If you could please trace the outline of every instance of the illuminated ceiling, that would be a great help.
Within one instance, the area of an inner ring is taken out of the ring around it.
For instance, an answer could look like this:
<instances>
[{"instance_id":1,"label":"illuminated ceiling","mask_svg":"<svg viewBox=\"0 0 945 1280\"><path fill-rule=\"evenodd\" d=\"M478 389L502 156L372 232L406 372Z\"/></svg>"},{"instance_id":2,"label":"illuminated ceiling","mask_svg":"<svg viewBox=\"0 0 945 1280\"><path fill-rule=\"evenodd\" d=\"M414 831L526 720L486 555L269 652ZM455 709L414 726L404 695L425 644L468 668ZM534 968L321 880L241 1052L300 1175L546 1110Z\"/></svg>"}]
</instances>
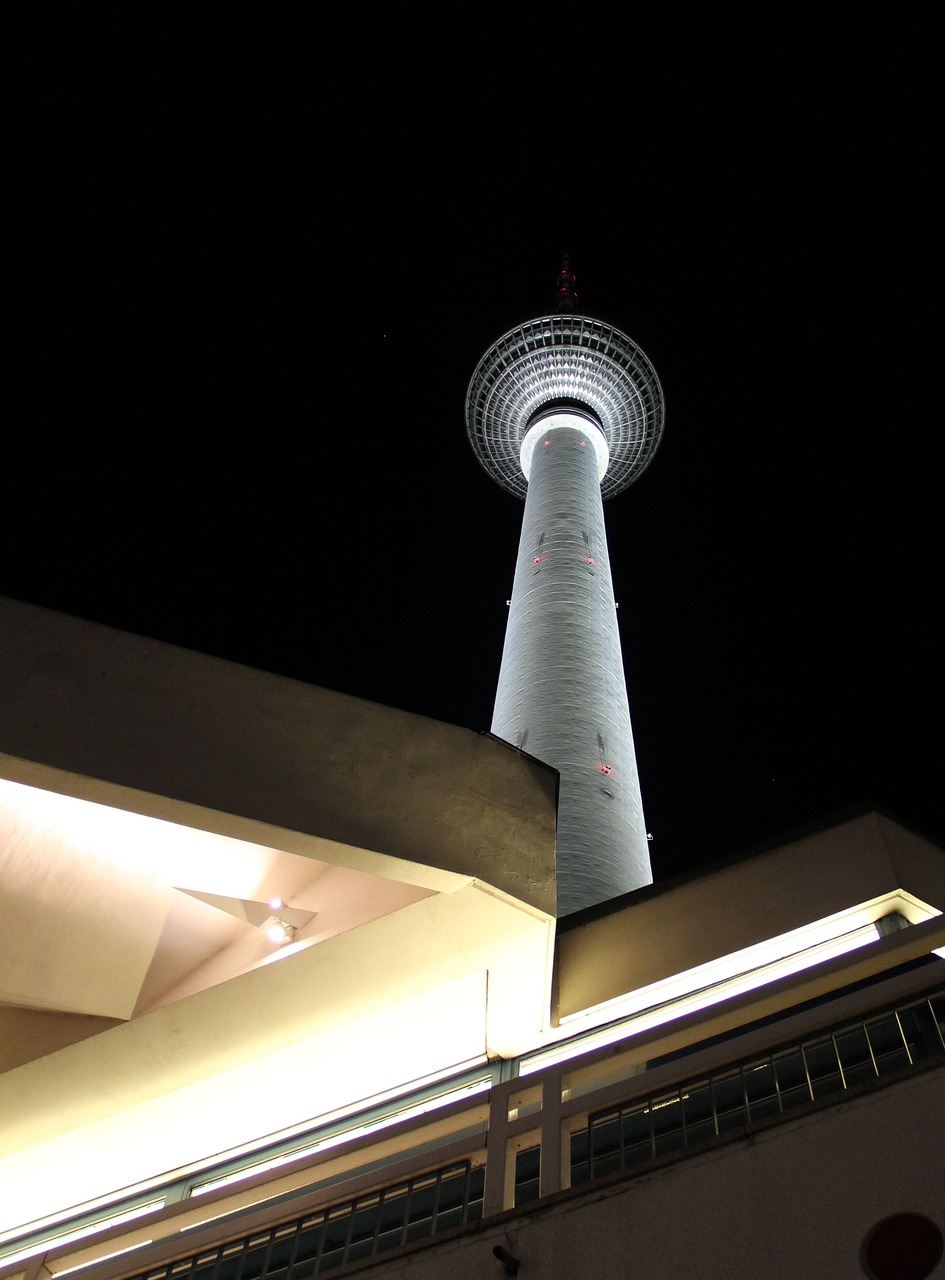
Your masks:
<instances>
[{"instance_id":1,"label":"illuminated ceiling","mask_svg":"<svg viewBox=\"0 0 945 1280\"><path fill-rule=\"evenodd\" d=\"M0 972L0 1028L13 1022L21 1028L30 1011L43 1014L48 1035L55 1035L48 1014L59 1015L60 1044L105 1028L98 1020L127 1020L396 911L431 894L431 890L279 850L6 781L0 779L0 915L3 963ZM241 901L260 904L253 918L266 919L271 897L279 896L291 910L311 917L288 948L274 945L260 926L239 917ZM8 1047L2 1059L7 1067L34 1055L25 1036L2 1036Z\"/></svg>"}]
</instances>

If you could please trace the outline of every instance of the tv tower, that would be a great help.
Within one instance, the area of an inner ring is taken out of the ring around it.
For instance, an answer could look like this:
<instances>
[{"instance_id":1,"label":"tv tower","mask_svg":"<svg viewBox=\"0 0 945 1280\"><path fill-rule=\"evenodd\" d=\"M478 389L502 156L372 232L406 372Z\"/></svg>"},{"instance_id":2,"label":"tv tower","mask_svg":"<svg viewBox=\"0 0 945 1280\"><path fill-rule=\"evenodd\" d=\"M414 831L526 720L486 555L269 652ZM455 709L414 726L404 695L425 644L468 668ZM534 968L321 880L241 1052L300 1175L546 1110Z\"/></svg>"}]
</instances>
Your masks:
<instances>
[{"instance_id":1,"label":"tv tower","mask_svg":"<svg viewBox=\"0 0 945 1280\"><path fill-rule=\"evenodd\" d=\"M493 734L556 768L560 776L556 857L557 911L559 917L650 883L652 879L601 501L622 492L645 470L659 445L664 419L663 392L651 362L633 341L614 327L577 313L575 281L566 256L557 283L556 313L528 321L501 336L482 357L467 391L466 418L469 438L479 462L499 485L526 501L492 727Z\"/></svg>"}]
</instances>

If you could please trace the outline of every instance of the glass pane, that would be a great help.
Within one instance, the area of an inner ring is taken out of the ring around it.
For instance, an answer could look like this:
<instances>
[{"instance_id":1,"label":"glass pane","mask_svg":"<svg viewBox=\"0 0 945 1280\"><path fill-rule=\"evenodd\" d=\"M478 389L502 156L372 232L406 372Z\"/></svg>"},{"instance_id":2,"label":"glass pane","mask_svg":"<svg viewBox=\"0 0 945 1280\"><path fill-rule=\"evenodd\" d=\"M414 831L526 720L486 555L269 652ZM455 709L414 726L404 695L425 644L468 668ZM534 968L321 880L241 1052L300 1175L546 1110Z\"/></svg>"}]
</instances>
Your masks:
<instances>
[{"instance_id":1,"label":"glass pane","mask_svg":"<svg viewBox=\"0 0 945 1280\"><path fill-rule=\"evenodd\" d=\"M891 1014L866 1023L866 1030L873 1052L878 1074L882 1075L908 1065L909 1060L898 1022L895 1016Z\"/></svg>"},{"instance_id":2,"label":"glass pane","mask_svg":"<svg viewBox=\"0 0 945 1280\"><path fill-rule=\"evenodd\" d=\"M342 1208L329 1214L325 1229L324 1241L320 1261L320 1271L325 1271L336 1266L340 1266L343 1261L348 1229L350 1222L350 1209Z\"/></svg>"},{"instance_id":3,"label":"glass pane","mask_svg":"<svg viewBox=\"0 0 945 1280\"><path fill-rule=\"evenodd\" d=\"M515 1189L514 1202L517 1206L537 1200L539 1195L540 1147L536 1146L518 1152L516 1157L515 1172Z\"/></svg>"},{"instance_id":4,"label":"glass pane","mask_svg":"<svg viewBox=\"0 0 945 1280\"><path fill-rule=\"evenodd\" d=\"M435 1231L439 1233L453 1227L461 1226L465 1222L462 1204L455 1206L437 1213Z\"/></svg>"},{"instance_id":5,"label":"glass pane","mask_svg":"<svg viewBox=\"0 0 945 1280\"><path fill-rule=\"evenodd\" d=\"M277 1280L287 1274L288 1265L293 1257L293 1249L297 1235L296 1227L292 1226L287 1228L280 1228L274 1233L275 1237L270 1250L266 1273L267 1280ZM253 1272L245 1269L242 1273L234 1272L241 1280L252 1280Z\"/></svg>"},{"instance_id":6,"label":"glass pane","mask_svg":"<svg viewBox=\"0 0 945 1280\"><path fill-rule=\"evenodd\" d=\"M380 1204L377 1196L372 1196L365 1200L359 1201L352 1217L350 1240L347 1256L348 1261L370 1256L373 1251L373 1242L378 1220Z\"/></svg>"},{"instance_id":7,"label":"glass pane","mask_svg":"<svg viewBox=\"0 0 945 1280\"><path fill-rule=\"evenodd\" d=\"M385 1193L379 1211L379 1229L384 1232L391 1231L402 1226L406 1210L407 1200L407 1189L403 1185Z\"/></svg>"},{"instance_id":8,"label":"glass pane","mask_svg":"<svg viewBox=\"0 0 945 1280\"><path fill-rule=\"evenodd\" d=\"M803 1050L814 1098L820 1098L841 1090L843 1086L836 1051L831 1037L827 1037L803 1046Z\"/></svg>"},{"instance_id":9,"label":"glass pane","mask_svg":"<svg viewBox=\"0 0 945 1280\"><path fill-rule=\"evenodd\" d=\"M461 1216L467 1187L467 1169L464 1165L444 1174L441 1180L437 1208L437 1230L441 1230L441 1220L444 1214L458 1209Z\"/></svg>"},{"instance_id":10,"label":"glass pane","mask_svg":"<svg viewBox=\"0 0 945 1280\"><path fill-rule=\"evenodd\" d=\"M325 1215L318 1215L318 1217L306 1219L303 1223L295 1253L296 1263L300 1264L316 1257L325 1221ZM311 1273L307 1268L295 1273L296 1276L306 1276Z\"/></svg>"},{"instance_id":11,"label":"glass pane","mask_svg":"<svg viewBox=\"0 0 945 1280\"><path fill-rule=\"evenodd\" d=\"M797 1106L805 1105L810 1102L811 1096L803 1056L798 1046L776 1056L773 1061L780 1097L782 1110L789 1110Z\"/></svg>"},{"instance_id":12,"label":"glass pane","mask_svg":"<svg viewBox=\"0 0 945 1280\"><path fill-rule=\"evenodd\" d=\"M717 1126L719 1134L746 1126L748 1117L746 1112L741 1074L737 1071L722 1076L713 1078L711 1084L715 1105Z\"/></svg>"},{"instance_id":13,"label":"glass pane","mask_svg":"<svg viewBox=\"0 0 945 1280\"><path fill-rule=\"evenodd\" d=\"M876 1071L870 1051L870 1046L865 1030L862 1026L855 1026L838 1033L835 1038L847 1089L876 1078Z\"/></svg>"},{"instance_id":14,"label":"glass pane","mask_svg":"<svg viewBox=\"0 0 945 1280\"><path fill-rule=\"evenodd\" d=\"M435 1179L423 1179L414 1184L410 1190L406 1238L409 1242L432 1234L432 1217L437 1187Z\"/></svg>"},{"instance_id":15,"label":"glass pane","mask_svg":"<svg viewBox=\"0 0 945 1280\"><path fill-rule=\"evenodd\" d=\"M587 1183L590 1175L588 1158L589 1152L589 1141L587 1129L583 1129L570 1135L570 1179L572 1188Z\"/></svg>"},{"instance_id":16,"label":"glass pane","mask_svg":"<svg viewBox=\"0 0 945 1280\"><path fill-rule=\"evenodd\" d=\"M658 1155L685 1147L685 1139L682 1120L682 1104L678 1090L653 1099L651 1105L655 1150Z\"/></svg>"},{"instance_id":17,"label":"glass pane","mask_svg":"<svg viewBox=\"0 0 945 1280\"><path fill-rule=\"evenodd\" d=\"M590 1136L591 1149L590 1154L590 1174L592 1178L602 1177L621 1168L620 1151L620 1126L619 1113L614 1112L592 1121Z\"/></svg>"},{"instance_id":18,"label":"glass pane","mask_svg":"<svg viewBox=\"0 0 945 1280\"><path fill-rule=\"evenodd\" d=\"M690 1084L682 1090L683 1107L686 1129L687 1145L692 1145L716 1137L711 1091L708 1079Z\"/></svg>"},{"instance_id":19,"label":"glass pane","mask_svg":"<svg viewBox=\"0 0 945 1280\"><path fill-rule=\"evenodd\" d=\"M939 1030L945 1043L945 995L932 997L929 1002L933 1011Z\"/></svg>"},{"instance_id":20,"label":"glass pane","mask_svg":"<svg viewBox=\"0 0 945 1280\"><path fill-rule=\"evenodd\" d=\"M375 1195L366 1200L357 1201L352 1223L351 1236L351 1241L359 1241L373 1236L377 1222L380 1205L379 1198Z\"/></svg>"},{"instance_id":21,"label":"glass pane","mask_svg":"<svg viewBox=\"0 0 945 1280\"><path fill-rule=\"evenodd\" d=\"M900 1011L900 1024L914 1062L939 1055L944 1051L939 1030L927 1001Z\"/></svg>"},{"instance_id":22,"label":"glass pane","mask_svg":"<svg viewBox=\"0 0 945 1280\"><path fill-rule=\"evenodd\" d=\"M468 1172L468 1191L466 1211L466 1222L477 1221L482 1217L482 1204L484 1192L485 1176L485 1166L481 1165Z\"/></svg>"},{"instance_id":23,"label":"glass pane","mask_svg":"<svg viewBox=\"0 0 945 1280\"><path fill-rule=\"evenodd\" d=\"M743 1082L748 1102L750 1120L754 1122L779 1113L780 1108L774 1068L770 1057L746 1064L743 1069Z\"/></svg>"},{"instance_id":24,"label":"glass pane","mask_svg":"<svg viewBox=\"0 0 945 1280\"><path fill-rule=\"evenodd\" d=\"M653 1157L652 1123L652 1114L649 1104L645 1103L629 1109L622 1114L621 1123L622 1168L630 1167L649 1160Z\"/></svg>"},{"instance_id":25,"label":"glass pane","mask_svg":"<svg viewBox=\"0 0 945 1280\"><path fill-rule=\"evenodd\" d=\"M384 1193L378 1213L377 1251L398 1247L402 1239L407 1202L407 1189L402 1184Z\"/></svg>"},{"instance_id":26,"label":"glass pane","mask_svg":"<svg viewBox=\"0 0 945 1280\"><path fill-rule=\"evenodd\" d=\"M221 1251L222 1257L217 1265L216 1280L233 1280L237 1277L245 1276L247 1280L252 1280L260 1274L265 1258L265 1251L258 1248L254 1251L245 1251L244 1242L238 1244L224 1247ZM245 1268L240 1269L245 1260Z\"/></svg>"},{"instance_id":27,"label":"glass pane","mask_svg":"<svg viewBox=\"0 0 945 1280\"><path fill-rule=\"evenodd\" d=\"M417 1179L410 1187L409 1194L408 1220L412 1222L432 1217L437 1187L437 1182L435 1178Z\"/></svg>"}]
</instances>

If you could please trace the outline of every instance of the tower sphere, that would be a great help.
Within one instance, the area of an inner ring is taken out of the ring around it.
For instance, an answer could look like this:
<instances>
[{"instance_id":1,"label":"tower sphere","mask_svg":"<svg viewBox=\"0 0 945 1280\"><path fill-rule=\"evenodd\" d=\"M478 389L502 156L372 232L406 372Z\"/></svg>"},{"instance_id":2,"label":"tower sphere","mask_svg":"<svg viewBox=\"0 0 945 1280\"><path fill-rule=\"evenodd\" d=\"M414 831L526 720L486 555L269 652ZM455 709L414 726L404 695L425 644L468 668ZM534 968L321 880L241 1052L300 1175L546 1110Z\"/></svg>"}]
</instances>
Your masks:
<instances>
[{"instance_id":1,"label":"tower sphere","mask_svg":"<svg viewBox=\"0 0 945 1280\"><path fill-rule=\"evenodd\" d=\"M624 490L645 470L656 450L663 430L664 404L662 389L650 360L630 338L612 326L581 315L561 314L535 318L507 332L488 349L473 374L466 396L466 424L472 448L482 466L502 488L524 499L528 488L520 459L523 439L534 418L557 404L584 410L597 422L606 440L610 460L600 486L604 500Z\"/></svg>"}]
</instances>

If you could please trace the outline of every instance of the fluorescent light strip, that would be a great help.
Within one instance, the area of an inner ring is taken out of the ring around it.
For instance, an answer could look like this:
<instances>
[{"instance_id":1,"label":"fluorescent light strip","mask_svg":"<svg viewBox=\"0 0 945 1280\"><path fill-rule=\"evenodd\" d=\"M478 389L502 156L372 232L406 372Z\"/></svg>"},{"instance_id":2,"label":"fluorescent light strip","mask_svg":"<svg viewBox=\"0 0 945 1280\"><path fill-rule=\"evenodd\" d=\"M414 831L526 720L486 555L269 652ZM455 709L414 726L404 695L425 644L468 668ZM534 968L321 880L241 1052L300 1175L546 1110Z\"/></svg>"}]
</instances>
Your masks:
<instances>
[{"instance_id":1,"label":"fluorescent light strip","mask_svg":"<svg viewBox=\"0 0 945 1280\"><path fill-rule=\"evenodd\" d=\"M0 1260L4 1268L38 1253L47 1251L133 1220L155 1209L163 1206L165 1198L163 1195L138 1206L103 1217L91 1222L60 1233L47 1235L16 1252L6 1254L0 1249Z\"/></svg>"},{"instance_id":2,"label":"fluorescent light strip","mask_svg":"<svg viewBox=\"0 0 945 1280\"><path fill-rule=\"evenodd\" d=\"M457 1101L485 1092L492 1086L492 1075L485 1076L462 1087L433 1097L406 1108L394 1111L373 1121L337 1132L264 1161L247 1165L228 1174L194 1186L189 1194L193 1197L206 1194L289 1163L298 1159L382 1130L408 1119L423 1115Z\"/></svg>"},{"instance_id":3,"label":"fluorescent light strip","mask_svg":"<svg viewBox=\"0 0 945 1280\"><path fill-rule=\"evenodd\" d=\"M747 958L773 944L767 944L741 952L644 989L634 995L634 1003L649 1002L645 1008L595 1032L572 1039L522 1060L519 1075L526 1076L550 1066L739 995L878 940L876 924L870 922L841 935L823 938L813 945L724 978L694 987L694 981L726 966L732 968L737 960L743 965ZM588 1017L589 1010L572 1016L567 1021ZM781 942L791 934L771 943ZM662 992L664 1000L657 1000ZM815 933L823 932L815 927Z\"/></svg>"}]
</instances>

